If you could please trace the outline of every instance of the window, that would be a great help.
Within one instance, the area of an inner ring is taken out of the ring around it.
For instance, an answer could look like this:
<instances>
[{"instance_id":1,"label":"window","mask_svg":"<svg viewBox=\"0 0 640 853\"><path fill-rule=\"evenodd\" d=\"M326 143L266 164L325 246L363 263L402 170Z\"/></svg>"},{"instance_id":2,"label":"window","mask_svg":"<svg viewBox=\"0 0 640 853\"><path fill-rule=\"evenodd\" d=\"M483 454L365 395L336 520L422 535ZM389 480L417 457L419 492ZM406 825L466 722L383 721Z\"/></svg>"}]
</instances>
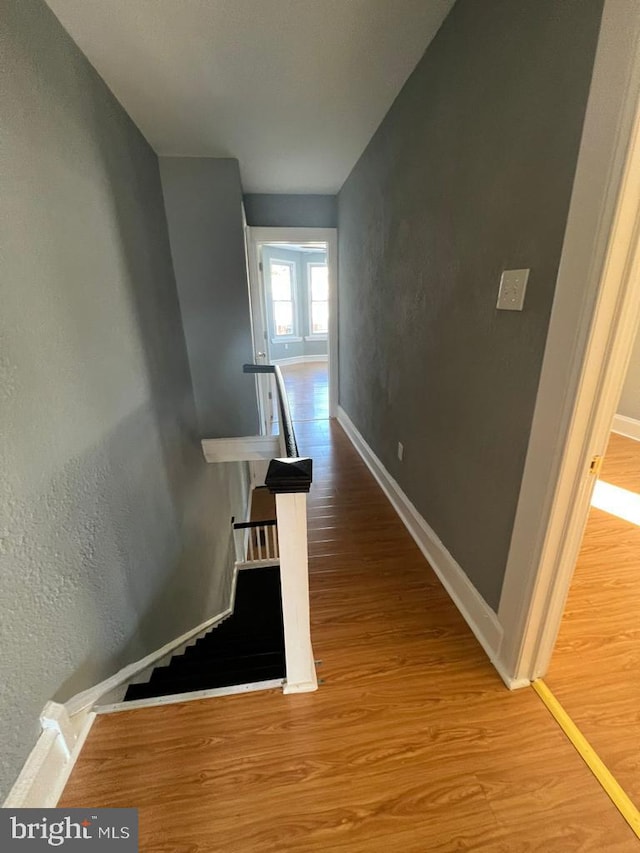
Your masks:
<instances>
[{"instance_id":1,"label":"window","mask_svg":"<svg viewBox=\"0 0 640 853\"><path fill-rule=\"evenodd\" d=\"M270 260L270 278L273 313L273 322L274 334L276 338L291 337L295 335L295 301L294 294L295 286L294 269L292 263L284 261Z\"/></svg>"},{"instance_id":2,"label":"window","mask_svg":"<svg viewBox=\"0 0 640 853\"><path fill-rule=\"evenodd\" d=\"M326 337L328 333L329 304L328 269L327 264L309 263L308 268L310 336Z\"/></svg>"}]
</instances>

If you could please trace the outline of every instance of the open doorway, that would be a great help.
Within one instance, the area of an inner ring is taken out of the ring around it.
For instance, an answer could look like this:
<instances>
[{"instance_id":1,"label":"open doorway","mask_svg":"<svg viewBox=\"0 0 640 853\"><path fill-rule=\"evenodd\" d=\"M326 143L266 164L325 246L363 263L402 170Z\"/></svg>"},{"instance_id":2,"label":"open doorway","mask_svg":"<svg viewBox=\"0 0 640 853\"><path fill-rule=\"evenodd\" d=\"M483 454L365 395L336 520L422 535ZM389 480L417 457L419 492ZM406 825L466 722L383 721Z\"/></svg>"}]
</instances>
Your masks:
<instances>
[{"instance_id":1,"label":"open doorway","mask_svg":"<svg viewBox=\"0 0 640 853\"><path fill-rule=\"evenodd\" d=\"M604 456L639 322L640 306L640 57L637 50L640 16L632 5L612 3L605 6L557 279L538 391L497 616L502 632L496 664L511 687L520 687L547 676L588 515L600 457Z\"/></svg>"},{"instance_id":2,"label":"open doorway","mask_svg":"<svg viewBox=\"0 0 640 853\"><path fill-rule=\"evenodd\" d=\"M603 460L598 470L588 518L557 639L545 681L562 706L636 806L640 808L640 682L638 675L640 664L640 335L639 331Z\"/></svg>"},{"instance_id":3,"label":"open doorway","mask_svg":"<svg viewBox=\"0 0 640 853\"><path fill-rule=\"evenodd\" d=\"M271 242L259 245L259 268L261 272L267 336L266 349L268 363L280 365L288 393L293 421L322 420L329 418L328 375L329 304L329 286L326 242L286 243Z\"/></svg>"},{"instance_id":4,"label":"open doorway","mask_svg":"<svg viewBox=\"0 0 640 853\"><path fill-rule=\"evenodd\" d=\"M324 420L335 415L337 404L337 356L336 233L334 229L249 228L248 233L248 247L253 333L256 363L279 364L285 382L294 421ZM271 395L269 381L260 378L257 385L263 434L271 434L277 431L278 412Z\"/></svg>"}]
</instances>

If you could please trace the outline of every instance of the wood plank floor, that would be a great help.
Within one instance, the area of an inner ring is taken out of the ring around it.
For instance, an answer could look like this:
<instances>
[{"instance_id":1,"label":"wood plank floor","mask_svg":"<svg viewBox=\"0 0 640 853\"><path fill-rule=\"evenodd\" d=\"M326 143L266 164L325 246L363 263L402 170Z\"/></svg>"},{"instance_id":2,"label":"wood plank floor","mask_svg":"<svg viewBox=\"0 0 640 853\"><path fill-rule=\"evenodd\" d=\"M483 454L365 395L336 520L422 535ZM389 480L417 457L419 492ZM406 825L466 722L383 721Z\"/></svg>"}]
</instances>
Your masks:
<instances>
[{"instance_id":1,"label":"wood plank floor","mask_svg":"<svg viewBox=\"0 0 640 853\"><path fill-rule=\"evenodd\" d=\"M136 806L140 809L141 850L158 853L325 851L432 853L455 851L637 851L637 840L531 689L509 693L341 429L334 422L307 420L296 425L301 451L314 457L314 483L309 500L311 610L314 648L324 682L317 693L286 696L276 690L98 717L62 799L63 806Z\"/></svg>"},{"instance_id":2,"label":"wood plank floor","mask_svg":"<svg viewBox=\"0 0 640 853\"><path fill-rule=\"evenodd\" d=\"M288 396L293 420L297 422L308 420L323 420L328 418L329 414L328 381L328 362L309 362L295 365L283 365L281 368Z\"/></svg>"},{"instance_id":3,"label":"wood plank floor","mask_svg":"<svg viewBox=\"0 0 640 853\"><path fill-rule=\"evenodd\" d=\"M640 527L599 509L592 507L558 639L548 676L545 680L636 805L640 809ZM612 433L600 479L640 495L640 443Z\"/></svg>"}]
</instances>

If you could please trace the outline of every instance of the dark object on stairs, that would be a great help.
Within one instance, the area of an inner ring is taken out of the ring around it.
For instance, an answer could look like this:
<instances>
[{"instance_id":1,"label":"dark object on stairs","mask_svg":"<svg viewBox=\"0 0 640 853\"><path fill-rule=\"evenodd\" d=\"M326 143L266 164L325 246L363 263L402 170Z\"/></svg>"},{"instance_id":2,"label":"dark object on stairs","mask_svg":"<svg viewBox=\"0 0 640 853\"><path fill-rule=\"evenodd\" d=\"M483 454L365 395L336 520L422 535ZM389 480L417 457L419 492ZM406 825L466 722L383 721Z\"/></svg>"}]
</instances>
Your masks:
<instances>
[{"instance_id":1,"label":"dark object on stairs","mask_svg":"<svg viewBox=\"0 0 640 853\"><path fill-rule=\"evenodd\" d=\"M286 673L279 566L263 568L245 569L238 572L234 610L233 614L180 655L174 657L168 665L155 668L148 683L133 684L128 687L124 701L129 701L284 678Z\"/></svg>"}]
</instances>

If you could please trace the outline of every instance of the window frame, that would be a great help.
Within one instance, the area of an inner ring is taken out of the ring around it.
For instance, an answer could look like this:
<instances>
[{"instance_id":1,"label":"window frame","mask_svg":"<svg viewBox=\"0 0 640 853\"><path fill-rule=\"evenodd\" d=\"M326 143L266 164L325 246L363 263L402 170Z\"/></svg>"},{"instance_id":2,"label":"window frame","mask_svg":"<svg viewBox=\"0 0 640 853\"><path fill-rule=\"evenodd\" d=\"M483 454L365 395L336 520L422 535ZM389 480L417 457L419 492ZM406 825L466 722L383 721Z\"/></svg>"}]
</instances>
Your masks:
<instances>
[{"instance_id":1,"label":"window frame","mask_svg":"<svg viewBox=\"0 0 640 853\"><path fill-rule=\"evenodd\" d=\"M300 342L303 340L299 333L298 303L296 266L296 262L280 258L274 256L269 258L269 298L271 310L270 312L271 330L271 342L275 344L282 343ZM291 294L292 316L292 333L285 335L278 335L275 314L275 306L276 302L285 302L289 300L276 300L273 298L272 275L272 269L273 265L288 266L291 272Z\"/></svg>"},{"instance_id":2,"label":"window frame","mask_svg":"<svg viewBox=\"0 0 640 853\"><path fill-rule=\"evenodd\" d=\"M305 340L310 341L324 341L328 340L328 333L330 326L329 312L330 306L329 266L326 259L323 261L309 261L306 263L307 275L307 295L308 309L307 314L309 335L305 335ZM327 300L312 300L312 280L311 267L324 267L327 271ZM313 316L312 309L314 301L326 301L327 307L327 332L313 333Z\"/></svg>"}]
</instances>

